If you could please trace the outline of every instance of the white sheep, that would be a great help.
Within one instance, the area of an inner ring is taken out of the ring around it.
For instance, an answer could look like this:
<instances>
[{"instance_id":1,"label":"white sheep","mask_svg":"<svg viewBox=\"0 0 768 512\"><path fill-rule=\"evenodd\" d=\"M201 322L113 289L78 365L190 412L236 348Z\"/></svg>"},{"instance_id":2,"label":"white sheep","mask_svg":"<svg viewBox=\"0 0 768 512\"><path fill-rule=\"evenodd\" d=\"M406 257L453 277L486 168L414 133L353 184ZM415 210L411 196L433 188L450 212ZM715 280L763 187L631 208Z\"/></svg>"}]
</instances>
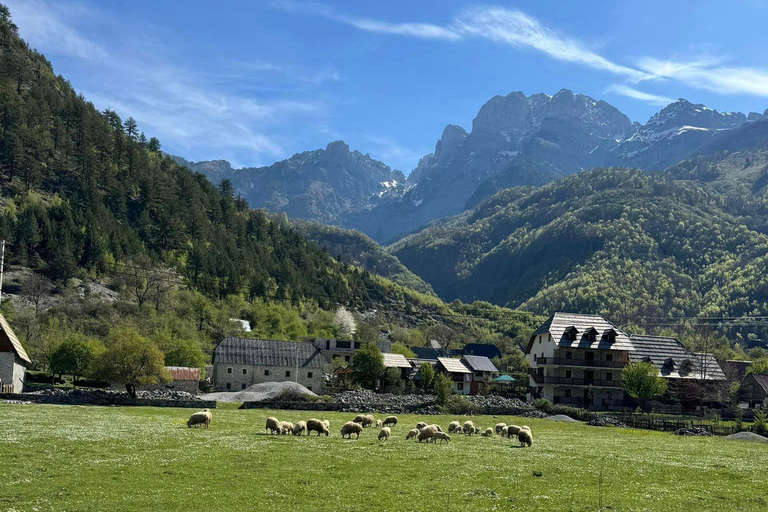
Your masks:
<instances>
[{"instance_id":1,"label":"white sheep","mask_svg":"<svg viewBox=\"0 0 768 512\"><path fill-rule=\"evenodd\" d=\"M366 415L365 415L359 414L361 415L357 415L352 421L356 423L363 424L366 418Z\"/></svg>"},{"instance_id":2,"label":"white sheep","mask_svg":"<svg viewBox=\"0 0 768 512\"><path fill-rule=\"evenodd\" d=\"M380 420L376 420L376 426L377 428L381 428L382 426L382 421Z\"/></svg>"},{"instance_id":3,"label":"white sheep","mask_svg":"<svg viewBox=\"0 0 768 512\"><path fill-rule=\"evenodd\" d=\"M426 426L420 430L418 436L418 442L421 443L421 441L426 440L428 443L433 438L437 431L433 426Z\"/></svg>"},{"instance_id":4,"label":"white sheep","mask_svg":"<svg viewBox=\"0 0 768 512\"><path fill-rule=\"evenodd\" d=\"M307 425L305 421L300 421L295 424L293 429L292 431L293 435L298 436L299 436L307 429Z\"/></svg>"},{"instance_id":5,"label":"white sheep","mask_svg":"<svg viewBox=\"0 0 768 512\"><path fill-rule=\"evenodd\" d=\"M512 437L517 436L518 432L520 431L522 427L515 425L508 425L507 428L507 436L511 438Z\"/></svg>"},{"instance_id":6,"label":"white sheep","mask_svg":"<svg viewBox=\"0 0 768 512\"><path fill-rule=\"evenodd\" d=\"M275 433L279 434L281 429L280 426L280 422L277 418L273 417L268 417L266 420L266 430L271 433Z\"/></svg>"},{"instance_id":7,"label":"white sheep","mask_svg":"<svg viewBox=\"0 0 768 512\"><path fill-rule=\"evenodd\" d=\"M438 438L442 444L443 441L450 442L451 440L451 436L443 432L436 432L434 436L433 437L433 442L437 442L436 441Z\"/></svg>"},{"instance_id":8,"label":"white sheep","mask_svg":"<svg viewBox=\"0 0 768 512\"><path fill-rule=\"evenodd\" d=\"M391 430L390 427L385 427L380 430L380 432L378 436L378 440L380 441L383 439L388 441L391 434Z\"/></svg>"},{"instance_id":9,"label":"white sheep","mask_svg":"<svg viewBox=\"0 0 768 512\"><path fill-rule=\"evenodd\" d=\"M486 437L492 437L494 432L493 428L492 427L488 427L482 434L481 432L481 436Z\"/></svg>"},{"instance_id":10,"label":"white sheep","mask_svg":"<svg viewBox=\"0 0 768 512\"><path fill-rule=\"evenodd\" d=\"M397 417L395 416L387 416L383 422L384 427L385 426L396 426L398 421Z\"/></svg>"},{"instance_id":11,"label":"white sheep","mask_svg":"<svg viewBox=\"0 0 768 512\"><path fill-rule=\"evenodd\" d=\"M435 428L437 432L443 432L441 428L438 424L432 424L428 426L431 426Z\"/></svg>"},{"instance_id":12,"label":"white sheep","mask_svg":"<svg viewBox=\"0 0 768 512\"><path fill-rule=\"evenodd\" d=\"M322 434L329 435L327 420L321 422L320 420L312 418L314 419L309 419L306 423L307 435L309 436L311 432L316 431L318 437Z\"/></svg>"},{"instance_id":13,"label":"white sheep","mask_svg":"<svg viewBox=\"0 0 768 512\"><path fill-rule=\"evenodd\" d=\"M364 428L370 426L374 425L375 420L373 415L366 415L362 425Z\"/></svg>"},{"instance_id":14,"label":"white sheep","mask_svg":"<svg viewBox=\"0 0 768 512\"><path fill-rule=\"evenodd\" d=\"M420 430L427 426L427 423L423 422L418 422L415 428L419 430Z\"/></svg>"},{"instance_id":15,"label":"white sheep","mask_svg":"<svg viewBox=\"0 0 768 512\"><path fill-rule=\"evenodd\" d=\"M408 440L414 437L418 436L419 432L420 432L419 429L415 429L415 428L408 432L406 436L406 440Z\"/></svg>"},{"instance_id":16,"label":"white sheep","mask_svg":"<svg viewBox=\"0 0 768 512\"><path fill-rule=\"evenodd\" d=\"M294 424L290 422L285 421L281 421L283 422L280 422L280 432L282 435L286 435L289 433L293 432L294 428Z\"/></svg>"},{"instance_id":17,"label":"white sheep","mask_svg":"<svg viewBox=\"0 0 768 512\"><path fill-rule=\"evenodd\" d=\"M188 428L190 428L193 426L204 425L207 429L213 416L207 408L202 411L198 412L192 414L187 422Z\"/></svg>"},{"instance_id":18,"label":"white sheep","mask_svg":"<svg viewBox=\"0 0 768 512\"><path fill-rule=\"evenodd\" d=\"M452 433L457 430L461 430L461 426L459 421L453 421L449 424L448 431L450 433Z\"/></svg>"},{"instance_id":19,"label":"white sheep","mask_svg":"<svg viewBox=\"0 0 768 512\"><path fill-rule=\"evenodd\" d=\"M350 440L353 433L356 434L356 439L359 439L359 436L363 429L360 423L352 422L346 422L342 427L340 431L343 439L346 436L348 436Z\"/></svg>"},{"instance_id":20,"label":"white sheep","mask_svg":"<svg viewBox=\"0 0 768 512\"><path fill-rule=\"evenodd\" d=\"M507 437L508 427L506 426L502 428L499 435L502 437Z\"/></svg>"},{"instance_id":21,"label":"white sheep","mask_svg":"<svg viewBox=\"0 0 768 512\"><path fill-rule=\"evenodd\" d=\"M476 434L480 434L481 432L481 427L477 426L479 427L475 427L474 432Z\"/></svg>"},{"instance_id":22,"label":"white sheep","mask_svg":"<svg viewBox=\"0 0 768 512\"><path fill-rule=\"evenodd\" d=\"M326 429L329 429L330 424L329 420L323 420L322 422Z\"/></svg>"},{"instance_id":23,"label":"white sheep","mask_svg":"<svg viewBox=\"0 0 768 512\"><path fill-rule=\"evenodd\" d=\"M532 434L530 430L526 429L521 429L517 435L520 442L521 446L532 446Z\"/></svg>"},{"instance_id":24,"label":"white sheep","mask_svg":"<svg viewBox=\"0 0 768 512\"><path fill-rule=\"evenodd\" d=\"M498 436L499 435L502 429L507 426L506 423L499 423L495 425L495 432Z\"/></svg>"},{"instance_id":25,"label":"white sheep","mask_svg":"<svg viewBox=\"0 0 768 512\"><path fill-rule=\"evenodd\" d=\"M466 421L463 426L463 433L471 436L474 432L474 425L472 421Z\"/></svg>"}]
</instances>

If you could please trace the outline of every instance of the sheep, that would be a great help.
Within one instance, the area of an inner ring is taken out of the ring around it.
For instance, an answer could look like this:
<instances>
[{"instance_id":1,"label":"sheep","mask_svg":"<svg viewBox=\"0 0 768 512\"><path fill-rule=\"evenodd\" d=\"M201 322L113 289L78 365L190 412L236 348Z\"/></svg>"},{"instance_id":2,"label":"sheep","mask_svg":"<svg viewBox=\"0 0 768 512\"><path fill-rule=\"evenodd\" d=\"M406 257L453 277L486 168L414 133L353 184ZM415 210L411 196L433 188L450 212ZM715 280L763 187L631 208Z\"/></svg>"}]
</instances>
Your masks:
<instances>
[{"instance_id":1,"label":"sheep","mask_svg":"<svg viewBox=\"0 0 768 512\"><path fill-rule=\"evenodd\" d=\"M300 421L295 424L293 429L292 432L294 436L299 436L306 430L307 426L306 422L304 421Z\"/></svg>"},{"instance_id":2,"label":"sheep","mask_svg":"<svg viewBox=\"0 0 768 512\"><path fill-rule=\"evenodd\" d=\"M363 420L362 423L363 428L370 426L374 424L374 419L373 415L365 415Z\"/></svg>"},{"instance_id":3,"label":"sheep","mask_svg":"<svg viewBox=\"0 0 768 512\"><path fill-rule=\"evenodd\" d=\"M453 433L454 431L461 430L460 422L456 421L452 421L449 425L448 430L449 433Z\"/></svg>"},{"instance_id":4,"label":"sheep","mask_svg":"<svg viewBox=\"0 0 768 512\"><path fill-rule=\"evenodd\" d=\"M390 427L385 427L380 430L380 432L378 436L378 440L380 441L383 439L388 441L391 433L391 431Z\"/></svg>"},{"instance_id":5,"label":"sheep","mask_svg":"<svg viewBox=\"0 0 768 512\"><path fill-rule=\"evenodd\" d=\"M525 425L520 427L521 430L528 430L530 432L531 430L529 426Z\"/></svg>"},{"instance_id":6,"label":"sheep","mask_svg":"<svg viewBox=\"0 0 768 512\"><path fill-rule=\"evenodd\" d=\"M314 418L307 420L306 425L307 433L308 437L312 431L318 432L317 433L318 438L322 434L329 435L329 432L327 424L327 420L322 422Z\"/></svg>"},{"instance_id":7,"label":"sheep","mask_svg":"<svg viewBox=\"0 0 768 512\"><path fill-rule=\"evenodd\" d=\"M474 432L474 425L472 421L466 421L463 426L463 433L471 436Z\"/></svg>"},{"instance_id":8,"label":"sheep","mask_svg":"<svg viewBox=\"0 0 768 512\"><path fill-rule=\"evenodd\" d=\"M443 432L437 432L433 437L433 442L436 442L437 439L439 439L441 443L445 440L446 442L450 442L451 440L451 436Z\"/></svg>"},{"instance_id":9,"label":"sheep","mask_svg":"<svg viewBox=\"0 0 768 512\"><path fill-rule=\"evenodd\" d=\"M279 434L281 429L280 428L280 422L277 418L273 417L268 417L266 420L266 430L271 433L275 433Z\"/></svg>"},{"instance_id":10,"label":"sheep","mask_svg":"<svg viewBox=\"0 0 768 512\"><path fill-rule=\"evenodd\" d=\"M323 420L322 423L325 427L326 429L330 429L329 428L330 423L329 420Z\"/></svg>"},{"instance_id":11,"label":"sheep","mask_svg":"<svg viewBox=\"0 0 768 512\"><path fill-rule=\"evenodd\" d=\"M376 426L377 428L381 428L382 426L382 421L380 420L376 420Z\"/></svg>"},{"instance_id":12,"label":"sheep","mask_svg":"<svg viewBox=\"0 0 768 512\"><path fill-rule=\"evenodd\" d=\"M280 423L280 434L285 435L286 435L294 430L294 424L290 422L284 421Z\"/></svg>"},{"instance_id":13,"label":"sheep","mask_svg":"<svg viewBox=\"0 0 768 512\"><path fill-rule=\"evenodd\" d=\"M481 432L481 427L477 426L479 427L475 427L474 432L476 434L480 434Z\"/></svg>"},{"instance_id":14,"label":"sheep","mask_svg":"<svg viewBox=\"0 0 768 512\"><path fill-rule=\"evenodd\" d=\"M506 437L508 432L508 426L507 428L506 426L502 428L499 435L502 437Z\"/></svg>"},{"instance_id":15,"label":"sheep","mask_svg":"<svg viewBox=\"0 0 768 512\"><path fill-rule=\"evenodd\" d=\"M419 429L415 429L415 428L408 432L406 436L406 440L408 440L419 435Z\"/></svg>"},{"instance_id":16,"label":"sheep","mask_svg":"<svg viewBox=\"0 0 768 512\"><path fill-rule=\"evenodd\" d=\"M492 427L488 427L481 435L481 436L486 437L492 437L494 432L493 428Z\"/></svg>"},{"instance_id":17,"label":"sheep","mask_svg":"<svg viewBox=\"0 0 768 512\"><path fill-rule=\"evenodd\" d=\"M397 417L395 416L388 416L383 422L384 427L385 426L396 426L398 421Z\"/></svg>"},{"instance_id":18,"label":"sheep","mask_svg":"<svg viewBox=\"0 0 768 512\"><path fill-rule=\"evenodd\" d=\"M365 415L359 414L361 415L357 415L352 421L355 423L363 424L366 418L366 415Z\"/></svg>"},{"instance_id":19,"label":"sheep","mask_svg":"<svg viewBox=\"0 0 768 512\"><path fill-rule=\"evenodd\" d=\"M521 429L521 427L514 425L508 425L507 428L507 436L511 438L512 437L516 436Z\"/></svg>"},{"instance_id":20,"label":"sheep","mask_svg":"<svg viewBox=\"0 0 768 512\"><path fill-rule=\"evenodd\" d=\"M495 432L498 436L499 435L502 429L507 426L506 423L499 423L495 425Z\"/></svg>"},{"instance_id":21,"label":"sheep","mask_svg":"<svg viewBox=\"0 0 768 512\"><path fill-rule=\"evenodd\" d=\"M210 412L207 408L202 411L198 412L192 414L187 422L188 429L194 425L196 427L201 424L208 428L212 417Z\"/></svg>"},{"instance_id":22,"label":"sheep","mask_svg":"<svg viewBox=\"0 0 768 512\"><path fill-rule=\"evenodd\" d=\"M359 439L359 436L363 429L360 423L352 422L346 422L342 427L340 431L343 439L346 436L348 436L350 440L353 433L356 434L356 439Z\"/></svg>"},{"instance_id":23,"label":"sheep","mask_svg":"<svg viewBox=\"0 0 768 512\"><path fill-rule=\"evenodd\" d=\"M431 426L435 428L437 432L443 432L441 428L438 424L432 424L428 426Z\"/></svg>"},{"instance_id":24,"label":"sheep","mask_svg":"<svg viewBox=\"0 0 768 512\"><path fill-rule=\"evenodd\" d=\"M420 430L427 426L428 425L424 422L418 422L415 428L419 430Z\"/></svg>"},{"instance_id":25,"label":"sheep","mask_svg":"<svg viewBox=\"0 0 768 512\"><path fill-rule=\"evenodd\" d=\"M433 438L437 431L433 426L426 426L420 430L418 436L418 442L420 443L425 439L428 443Z\"/></svg>"},{"instance_id":26,"label":"sheep","mask_svg":"<svg viewBox=\"0 0 768 512\"><path fill-rule=\"evenodd\" d=\"M517 435L520 442L521 446L532 446L532 434L530 430L525 429L521 429Z\"/></svg>"}]
</instances>

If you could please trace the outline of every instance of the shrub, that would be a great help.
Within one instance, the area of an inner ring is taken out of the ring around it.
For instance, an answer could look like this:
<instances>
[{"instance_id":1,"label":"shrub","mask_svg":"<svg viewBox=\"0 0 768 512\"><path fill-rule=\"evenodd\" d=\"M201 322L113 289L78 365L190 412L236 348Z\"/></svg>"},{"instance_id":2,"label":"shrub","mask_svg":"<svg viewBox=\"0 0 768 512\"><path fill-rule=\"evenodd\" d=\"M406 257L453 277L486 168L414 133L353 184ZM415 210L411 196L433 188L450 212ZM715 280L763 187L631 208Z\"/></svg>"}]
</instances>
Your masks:
<instances>
[{"instance_id":1,"label":"shrub","mask_svg":"<svg viewBox=\"0 0 768 512\"><path fill-rule=\"evenodd\" d=\"M759 408L755 410L753 422L752 431L757 434L762 435L766 434L768 431L768 425L766 413L765 409Z\"/></svg>"},{"instance_id":2,"label":"shrub","mask_svg":"<svg viewBox=\"0 0 768 512\"><path fill-rule=\"evenodd\" d=\"M569 406L556 404L556 405L551 406L551 414L559 414L566 415L574 419L581 421L588 421L592 419L594 415L585 409Z\"/></svg>"},{"instance_id":3,"label":"shrub","mask_svg":"<svg viewBox=\"0 0 768 512\"><path fill-rule=\"evenodd\" d=\"M446 405L442 409L445 414L468 415L477 414L480 410L479 406L478 406L464 397L457 395L451 395L447 398Z\"/></svg>"},{"instance_id":4,"label":"shrub","mask_svg":"<svg viewBox=\"0 0 768 512\"><path fill-rule=\"evenodd\" d=\"M535 408L548 414L552 414L552 405L549 400L542 398L534 400L533 405Z\"/></svg>"},{"instance_id":5,"label":"shrub","mask_svg":"<svg viewBox=\"0 0 768 512\"><path fill-rule=\"evenodd\" d=\"M443 374L439 374L434 378L433 385L434 391L438 405L442 406L446 405L452 389L453 384L450 378Z\"/></svg>"}]
</instances>

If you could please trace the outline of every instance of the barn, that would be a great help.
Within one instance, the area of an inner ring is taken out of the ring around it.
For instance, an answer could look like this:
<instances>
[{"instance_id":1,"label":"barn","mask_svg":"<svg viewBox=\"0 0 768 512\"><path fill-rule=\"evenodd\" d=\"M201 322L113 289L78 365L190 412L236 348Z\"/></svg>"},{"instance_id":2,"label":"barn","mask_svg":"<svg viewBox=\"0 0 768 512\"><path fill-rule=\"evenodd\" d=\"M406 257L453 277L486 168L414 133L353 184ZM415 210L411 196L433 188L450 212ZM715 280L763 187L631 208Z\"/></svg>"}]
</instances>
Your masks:
<instances>
[{"instance_id":1,"label":"barn","mask_svg":"<svg viewBox=\"0 0 768 512\"><path fill-rule=\"evenodd\" d=\"M0 392L7 393L21 393L23 390L26 371L27 367L31 362L23 347L5 318L0 314Z\"/></svg>"}]
</instances>

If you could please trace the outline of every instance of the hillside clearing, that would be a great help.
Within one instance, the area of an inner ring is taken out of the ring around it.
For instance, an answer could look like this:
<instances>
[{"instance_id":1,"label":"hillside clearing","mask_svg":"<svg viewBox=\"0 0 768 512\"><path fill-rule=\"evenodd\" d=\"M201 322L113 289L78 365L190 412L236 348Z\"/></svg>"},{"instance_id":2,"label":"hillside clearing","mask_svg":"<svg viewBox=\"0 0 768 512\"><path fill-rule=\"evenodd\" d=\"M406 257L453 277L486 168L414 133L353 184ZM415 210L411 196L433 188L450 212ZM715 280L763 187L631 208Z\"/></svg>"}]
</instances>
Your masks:
<instances>
[{"instance_id":1,"label":"hillside clearing","mask_svg":"<svg viewBox=\"0 0 768 512\"><path fill-rule=\"evenodd\" d=\"M451 510L598 510L598 481L603 467L602 504L612 510L760 510L768 506L768 492L764 484L764 462L768 450L765 445L714 438L686 438L658 432L596 427L524 418L477 416L471 419L483 428L503 422L532 426L534 446L523 450L507 439L457 436L446 446L405 442L405 432L421 419L447 426L454 416L429 417L401 415L390 442L376 442L377 428L366 429L358 441L341 440L338 429L353 414L291 411L237 410L232 403L214 411L210 429L188 429L185 424L191 410L164 408L123 408L1 404L0 409L0 510L187 510L191 508L243 510L279 507L288 510L447 510L449 500ZM272 415L291 421L313 417L331 420L331 436L326 438L265 435L265 417Z\"/></svg>"}]
</instances>

